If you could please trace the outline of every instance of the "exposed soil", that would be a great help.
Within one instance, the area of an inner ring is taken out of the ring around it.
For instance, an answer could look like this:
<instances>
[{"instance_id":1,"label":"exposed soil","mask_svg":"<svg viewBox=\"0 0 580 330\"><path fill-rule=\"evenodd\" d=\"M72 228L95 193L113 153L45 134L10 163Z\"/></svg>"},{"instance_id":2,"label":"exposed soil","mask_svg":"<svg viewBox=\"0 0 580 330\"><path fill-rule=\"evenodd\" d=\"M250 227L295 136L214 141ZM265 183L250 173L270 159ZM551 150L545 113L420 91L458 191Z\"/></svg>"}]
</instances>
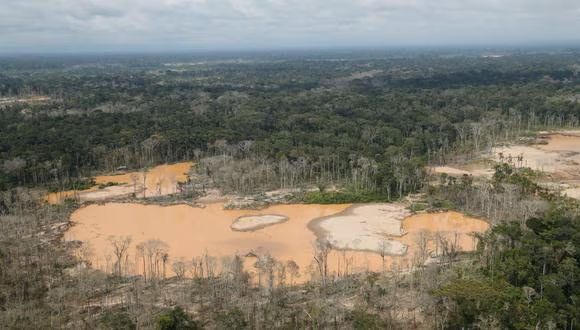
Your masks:
<instances>
[{"instance_id":1,"label":"exposed soil","mask_svg":"<svg viewBox=\"0 0 580 330\"><path fill-rule=\"evenodd\" d=\"M60 203L68 198L76 199L81 202L95 201L99 201L122 198L134 194L138 197L143 197L164 196L178 192L177 183L186 181L188 172L193 164L192 162L184 162L180 163L160 165L144 172L129 172L116 175L106 175L94 177L97 185L106 185L110 183L118 184L111 186L107 186L101 189L97 186L81 191L66 191L47 194L46 201L53 204Z\"/></svg>"},{"instance_id":2,"label":"exposed soil","mask_svg":"<svg viewBox=\"0 0 580 330\"><path fill-rule=\"evenodd\" d=\"M255 215L250 216L244 216L240 217L233 222L230 228L235 231L253 231L261 229L270 226L274 225L279 224L288 220L287 216L275 215Z\"/></svg>"},{"instance_id":3,"label":"exposed soil","mask_svg":"<svg viewBox=\"0 0 580 330\"><path fill-rule=\"evenodd\" d=\"M500 146L493 149L491 157L487 158L492 162L486 161L469 164L441 166L428 168L434 174L447 173L448 175L455 176L471 175L475 177L491 177L493 173L493 163L507 162L517 167L527 167L545 174L545 178L539 180L540 184L559 190L563 188L563 193L572 198L580 198L580 149L580 131L562 131L557 133L541 132L536 140L536 144L528 145L516 145Z\"/></svg>"},{"instance_id":4,"label":"exposed soil","mask_svg":"<svg viewBox=\"0 0 580 330\"><path fill-rule=\"evenodd\" d=\"M342 250L381 252L390 255L401 255L405 254L407 247L399 241L393 239L393 237L399 237L403 234L401 225L403 220L411 214L409 210L402 204L371 204L367 205L357 205L340 214L317 220L310 224L310 229L314 231L320 239L328 241L334 249Z\"/></svg>"}]
</instances>

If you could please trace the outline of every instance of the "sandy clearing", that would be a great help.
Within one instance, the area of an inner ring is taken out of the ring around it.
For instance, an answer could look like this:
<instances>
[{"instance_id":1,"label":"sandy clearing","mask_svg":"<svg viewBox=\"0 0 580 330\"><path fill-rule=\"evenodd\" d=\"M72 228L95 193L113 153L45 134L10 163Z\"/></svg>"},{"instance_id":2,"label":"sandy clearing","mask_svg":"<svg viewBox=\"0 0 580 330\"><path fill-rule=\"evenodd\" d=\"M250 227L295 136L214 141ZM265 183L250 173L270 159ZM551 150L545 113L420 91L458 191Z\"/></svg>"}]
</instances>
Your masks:
<instances>
[{"instance_id":1,"label":"sandy clearing","mask_svg":"<svg viewBox=\"0 0 580 330\"><path fill-rule=\"evenodd\" d=\"M454 167L448 166L435 166L433 167L428 167L428 171L432 173L439 174L447 174L452 176L456 176L471 175L471 172L459 169Z\"/></svg>"},{"instance_id":2,"label":"sandy clearing","mask_svg":"<svg viewBox=\"0 0 580 330\"><path fill-rule=\"evenodd\" d=\"M580 188L570 188L568 189L564 189L566 190L562 191L562 194L568 197L576 199L580 199Z\"/></svg>"},{"instance_id":3,"label":"sandy clearing","mask_svg":"<svg viewBox=\"0 0 580 330\"><path fill-rule=\"evenodd\" d=\"M146 196L161 195L165 195L177 192L176 184L187 180L188 173L193 165L193 162L183 162L181 163L160 165L152 168L144 172L131 172L118 175L106 175L94 177L96 184L118 183L123 184L133 185L137 184L142 190L144 178L145 177Z\"/></svg>"},{"instance_id":4,"label":"sandy clearing","mask_svg":"<svg viewBox=\"0 0 580 330\"><path fill-rule=\"evenodd\" d=\"M102 189L88 191L84 192L80 192L78 195L79 201L83 202L90 201L100 201L113 198L119 198L128 196L135 192L134 187L127 185L123 185L119 186L114 186L106 187Z\"/></svg>"},{"instance_id":5,"label":"sandy clearing","mask_svg":"<svg viewBox=\"0 0 580 330\"><path fill-rule=\"evenodd\" d=\"M310 227L317 235L321 239L328 241L334 249L341 250L346 250L380 252L384 252L390 255L401 255L405 254L407 247L402 243L392 238L394 236L403 236L401 224L404 218L408 217L411 213L404 205L398 204L370 204L368 205L359 205L355 206L341 214L318 220L312 223Z\"/></svg>"},{"instance_id":6,"label":"sandy clearing","mask_svg":"<svg viewBox=\"0 0 580 330\"><path fill-rule=\"evenodd\" d=\"M489 178L493 176L494 170L490 166L490 164L484 164L480 162L475 163L470 163L462 165L444 166L435 166L427 167L427 170L432 174L438 175L443 173L452 176L457 177L461 177L465 175L470 175L474 177L482 177Z\"/></svg>"},{"instance_id":7,"label":"sandy clearing","mask_svg":"<svg viewBox=\"0 0 580 330\"><path fill-rule=\"evenodd\" d=\"M545 135L541 137L547 143L530 146L521 146L517 145L494 148L494 161L501 161L500 152L503 156L503 161L513 160L510 162L519 166L528 167L534 170L545 172L555 176L564 182L580 178L580 131L575 134L571 130L566 134L561 133ZM522 157L522 161L518 163L517 156Z\"/></svg>"},{"instance_id":8,"label":"sandy clearing","mask_svg":"<svg viewBox=\"0 0 580 330\"><path fill-rule=\"evenodd\" d=\"M177 191L177 183L186 181L188 173L193 163L191 162L184 162L180 163L160 165L150 169L145 172L130 172L117 175L106 175L94 177L97 185L105 185L109 183L114 183L120 185L104 187L102 190L97 186L91 187L90 189L79 191L65 191L48 194L45 199L49 204L57 204L63 202L66 198L76 199L81 202L94 201L100 201L125 197L135 193L137 197L161 196L176 193ZM145 186L142 184L145 180Z\"/></svg>"},{"instance_id":9,"label":"sandy clearing","mask_svg":"<svg viewBox=\"0 0 580 330\"><path fill-rule=\"evenodd\" d=\"M511 145L494 147L491 152L491 156L489 156L482 162L471 163L462 165L453 164L446 166L435 166L426 168L432 173L437 174L445 173L451 176L473 175L475 177L492 177L494 173L493 164L504 162L510 163L518 167L528 167L534 170L544 172L555 176L564 181L580 178L580 131L561 131L559 132L540 132L538 138L543 142L533 145ZM517 158L521 157L521 161Z\"/></svg>"},{"instance_id":10,"label":"sandy clearing","mask_svg":"<svg viewBox=\"0 0 580 330\"><path fill-rule=\"evenodd\" d=\"M547 140L547 144L540 144L536 146L542 150L551 151L558 151L563 152L567 151L574 152L580 152L580 132L573 133L574 132L564 133L552 134L542 137Z\"/></svg>"},{"instance_id":11,"label":"sandy clearing","mask_svg":"<svg viewBox=\"0 0 580 330\"><path fill-rule=\"evenodd\" d=\"M243 216L236 219L231 225L231 229L235 231L253 231L257 230L284 222L288 220L287 216L275 215L254 215L250 216Z\"/></svg>"},{"instance_id":12,"label":"sandy clearing","mask_svg":"<svg viewBox=\"0 0 580 330\"><path fill-rule=\"evenodd\" d=\"M529 146L514 145L510 146L497 147L493 149L493 156L495 161L502 162L510 162L516 165L518 157L522 157L523 160L521 164L524 167L528 167L534 170L546 172L555 172L561 164L559 154L554 152L547 152L538 148Z\"/></svg>"}]
</instances>

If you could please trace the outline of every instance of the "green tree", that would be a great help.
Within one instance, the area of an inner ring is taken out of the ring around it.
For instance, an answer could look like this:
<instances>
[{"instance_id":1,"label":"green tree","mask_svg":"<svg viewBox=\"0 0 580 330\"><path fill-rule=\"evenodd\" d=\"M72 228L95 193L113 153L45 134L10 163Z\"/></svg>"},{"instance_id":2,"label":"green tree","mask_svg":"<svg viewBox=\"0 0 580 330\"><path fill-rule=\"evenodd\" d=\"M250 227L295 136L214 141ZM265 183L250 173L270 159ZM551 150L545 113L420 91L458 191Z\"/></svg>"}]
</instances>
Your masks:
<instances>
[{"instance_id":1,"label":"green tree","mask_svg":"<svg viewBox=\"0 0 580 330\"><path fill-rule=\"evenodd\" d=\"M156 328L160 330L192 330L200 328L198 324L187 315L183 309L179 307L176 307L171 310L166 311L157 317L156 324Z\"/></svg>"}]
</instances>

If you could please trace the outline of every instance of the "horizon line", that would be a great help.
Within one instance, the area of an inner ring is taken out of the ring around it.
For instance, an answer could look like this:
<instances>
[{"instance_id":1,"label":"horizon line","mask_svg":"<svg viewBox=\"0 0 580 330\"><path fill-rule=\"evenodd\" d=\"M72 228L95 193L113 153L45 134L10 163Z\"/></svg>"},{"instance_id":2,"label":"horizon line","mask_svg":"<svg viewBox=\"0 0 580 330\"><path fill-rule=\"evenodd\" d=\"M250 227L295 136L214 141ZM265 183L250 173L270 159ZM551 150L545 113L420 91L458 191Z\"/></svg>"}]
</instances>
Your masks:
<instances>
[{"instance_id":1,"label":"horizon line","mask_svg":"<svg viewBox=\"0 0 580 330\"><path fill-rule=\"evenodd\" d=\"M110 47L102 47L102 49L56 49L34 50L24 49L4 50L0 48L0 56L42 56L49 55L53 56L64 55L70 56L79 55L157 55L212 54L251 53L284 52L353 51L394 51L417 50L520 50L528 50L569 49L580 50L580 40L574 41L554 41L507 43L503 42L491 43L418 43L383 45L350 45L312 46L308 45L288 46L248 47L210 47L190 48L136 47L132 48Z\"/></svg>"}]
</instances>

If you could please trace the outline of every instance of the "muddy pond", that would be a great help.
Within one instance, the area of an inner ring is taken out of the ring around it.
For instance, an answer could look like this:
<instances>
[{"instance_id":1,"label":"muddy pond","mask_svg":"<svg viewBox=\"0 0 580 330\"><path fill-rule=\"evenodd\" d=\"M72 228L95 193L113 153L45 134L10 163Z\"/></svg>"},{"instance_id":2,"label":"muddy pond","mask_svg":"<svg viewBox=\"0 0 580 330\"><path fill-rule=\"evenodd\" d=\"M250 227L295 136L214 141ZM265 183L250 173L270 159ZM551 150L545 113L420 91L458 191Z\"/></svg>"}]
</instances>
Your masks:
<instances>
[{"instance_id":1,"label":"muddy pond","mask_svg":"<svg viewBox=\"0 0 580 330\"><path fill-rule=\"evenodd\" d=\"M138 245L151 240L162 242L167 254L167 277L174 274L171 265L178 260L187 265L195 258L207 255L213 257L218 270L220 260L237 255L246 259L246 270L255 275L256 271L253 267L256 258L267 253L280 262L294 261L299 268L299 275L292 281L296 283L305 281L316 275L314 259L316 241L328 241L332 248L328 255L328 271L331 276L371 270L394 269L408 270L414 264L427 262L430 256L440 254L442 242L462 251L474 250L476 242L472 233L486 231L489 226L485 221L450 212L412 215L401 205L392 204L344 205L275 205L259 211L251 210L225 210L222 203L207 204L204 208L185 205L162 206L111 202L99 205L93 204L81 208L72 215L73 226L65 235L66 240L77 240L85 243L85 258L89 260L93 267L109 272L113 272L115 259L110 237L131 237L131 243L122 266L128 274L141 274L145 266L141 266Z\"/></svg>"},{"instance_id":2,"label":"muddy pond","mask_svg":"<svg viewBox=\"0 0 580 330\"><path fill-rule=\"evenodd\" d=\"M114 175L107 175L97 176L94 178L96 185L86 190L77 191L73 190L50 193L46 197L46 201L52 204L60 203L66 199L76 199L81 202L92 201L99 201L123 197L134 194L138 197L143 197L160 196L172 194L178 191L178 182L182 182L187 181L187 176L193 164L192 162L183 162L172 164L166 164L154 167L144 171L124 172Z\"/></svg>"}]
</instances>

